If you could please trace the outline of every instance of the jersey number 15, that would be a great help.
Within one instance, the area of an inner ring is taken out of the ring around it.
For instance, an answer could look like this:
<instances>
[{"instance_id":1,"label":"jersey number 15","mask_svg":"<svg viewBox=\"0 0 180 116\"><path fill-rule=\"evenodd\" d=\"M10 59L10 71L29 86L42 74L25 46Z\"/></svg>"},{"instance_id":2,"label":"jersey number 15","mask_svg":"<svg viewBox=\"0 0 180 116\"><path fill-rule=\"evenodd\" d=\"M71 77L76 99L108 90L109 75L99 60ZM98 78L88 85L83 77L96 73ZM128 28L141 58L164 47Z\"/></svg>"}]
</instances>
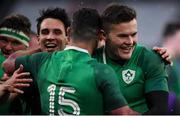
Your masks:
<instances>
[{"instance_id":1,"label":"jersey number 15","mask_svg":"<svg viewBox=\"0 0 180 116\"><path fill-rule=\"evenodd\" d=\"M80 113L80 108L78 104L74 101L70 99L65 99L64 97L65 93L69 93L71 94L75 93L75 89L71 87L60 87L59 90L58 99L58 103L59 105L63 105L72 107L73 111L73 113L71 114L75 115L79 115ZM50 115L54 115L54 111L55 113L54 109L55 95L56 85L53 84L51 85L47 88L47 92L48 91L50 96L49 99L49 111ZM65 113L61 107L58 111L58 114L61 115L69 115Z\"/></svg>"}]
</instances>

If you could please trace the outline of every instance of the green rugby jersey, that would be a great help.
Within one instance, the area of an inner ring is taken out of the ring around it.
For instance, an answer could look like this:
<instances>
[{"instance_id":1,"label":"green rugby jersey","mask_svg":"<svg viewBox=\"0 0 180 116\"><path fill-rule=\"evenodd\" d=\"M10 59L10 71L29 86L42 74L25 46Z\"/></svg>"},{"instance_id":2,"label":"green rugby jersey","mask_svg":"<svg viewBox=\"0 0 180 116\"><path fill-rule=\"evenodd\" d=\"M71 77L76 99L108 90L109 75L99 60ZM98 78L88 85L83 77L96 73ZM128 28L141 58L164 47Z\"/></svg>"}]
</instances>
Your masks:
<instances>
[{"instance_id":1,"label":"green rugby jersey","mask_svg":"<svg viewBox=\"0 0 180 116\"><path fill-rule=\"evenodd\" d=\"M0 114L5 114L3 115L8 114L9 110L9 105L10 103L9 102L5 104L1 104L0 107ZM6 58L4 56L0 50L0 80L3 76L4 72L2 66L3 61L4 62Z\"/></svg>"},{"instance_id":2,"label":"green rugby jersey","mask_svg":"<svg viewBox=\"0 0 180 116\"><path fill-rule=\"evenodd\" d=\"M180 98L180 76L179 78L180 74L180 63L179 59L177 59L173 61L173 66L169 66L167 69L167 70L169 77L168 83L169 87L169 91L170 91L176 94L176 97Z\"/></svg>"},{"instance_id":3,"label":"green rugby jersey","mask_svg":"<svg viewBox=\"0 0 180 116\"><path fill-rule=\"evenodd\" d=\"M112 60L107 56L106 57L105 51L103 54L104 48L101 48L96 51L93 57L96 57L99 62L103 62L104 64L105 60L107 64L113 68L117 75L118 79L120 83L120 88L123 95L127 101L129 106L136 111L143 113L147 111L148 111L147 103L146 102L145 98L145 94L152 91L156 91L160 90L164 91L168 91L167 80L167 75L164 69L165 67L164 63L158 55L151 50L139 45L136 45L131 58L129 59L131 60L126 61L122 64L119 64Z\"/></svg>"},{"instance_id":4,"label":"green rugby jersey","mask_svg":"<svg viewBox=\"0 0 180 116\"><path fill-rule=\"evenodd\" d=\"M4 72L2 68L2 64L5 60L5 58L0 50L0 78L2 78L4 73Z\"/></svg>"},{"instance_id":5,"label":"green rugby jersey","mask_svg":"<svg viewBox=\"0 0 180 116\"><path fill-rule=\"evenodd\" d=\"M29 71L34 79L37 83L39 89L41 102L41 106L42 114L72 114L77 115L82 114L80 115L91 114L104 114L107 110L107 112L125 105L126 103L121 93L119 88L119 84L114 71L109 66L99 63L94 59L83 49L71 46L64 51L59 52L55 52L51 54L45 53L41 53L35 54L31 56L27 56L16 59L16 67L23 63L25 71Z\"/></svg>"},{"instance_id":6,"label":"green rugby jersey","mask_svg":"<svg viewBox=\"0 0 180 116\"><path fill-rule=\"evenodd\" d=\"M6 102L0 105L0 115L12 115L17 114L15 115L20 114L32 114L32 110L29 105L32 103L28 101L30 100L20 99L22 98L20 94L17 98L16 96L16 99L11 102ZM0 65L2 65L2 64L6 59L3 55L1 51L0 52ZM2 78L4 73L3 69L2 68L1 66L0 71L0 78Z\"/></svg>"}]
</instances>

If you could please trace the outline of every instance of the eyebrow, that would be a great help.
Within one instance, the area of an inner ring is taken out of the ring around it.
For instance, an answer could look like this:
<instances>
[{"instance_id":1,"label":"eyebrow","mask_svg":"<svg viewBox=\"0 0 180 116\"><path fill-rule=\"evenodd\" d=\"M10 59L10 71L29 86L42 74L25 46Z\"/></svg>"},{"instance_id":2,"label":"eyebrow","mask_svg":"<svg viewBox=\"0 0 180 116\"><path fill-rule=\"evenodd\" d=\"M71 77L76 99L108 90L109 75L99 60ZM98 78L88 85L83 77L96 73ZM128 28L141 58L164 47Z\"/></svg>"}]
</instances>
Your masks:
<instances>
[{"instance_id":1,"label":"eyebrow","mask_svg":"<svg viewBox=\"0 0 180 116\"><path fill-rule=\"evenodd\" d=\"M120 37L126 37L130 35L131 36L133 36L137 34L137 32L133 32L135 33L129 34L121 33L117 35Z\"/></svg>"}]
</instances>

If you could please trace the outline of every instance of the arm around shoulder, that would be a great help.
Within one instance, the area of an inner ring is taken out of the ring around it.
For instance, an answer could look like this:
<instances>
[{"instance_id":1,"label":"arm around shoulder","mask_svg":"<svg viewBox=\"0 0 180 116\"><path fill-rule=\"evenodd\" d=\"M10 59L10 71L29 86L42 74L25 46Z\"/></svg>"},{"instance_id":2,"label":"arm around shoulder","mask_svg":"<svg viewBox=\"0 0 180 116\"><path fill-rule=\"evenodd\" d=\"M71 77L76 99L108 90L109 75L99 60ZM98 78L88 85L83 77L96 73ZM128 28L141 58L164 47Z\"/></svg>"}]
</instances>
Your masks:
<instances>
[{"instance_id":1,"label":"arm around shoulder","mask_svg":"<svg viewBox=\"0 0 180 116\"><path fill-rule=\"evenodd\" d=\"M34 48L36 49L31 49L18 51L10 55L3 63L3 67L5 72L9 74L12 74L14 72L15 68L15 62L18 57L26 56L27 55L31 55L35 53L41 52L40 48Z\"/></svg>"}]
</instances>

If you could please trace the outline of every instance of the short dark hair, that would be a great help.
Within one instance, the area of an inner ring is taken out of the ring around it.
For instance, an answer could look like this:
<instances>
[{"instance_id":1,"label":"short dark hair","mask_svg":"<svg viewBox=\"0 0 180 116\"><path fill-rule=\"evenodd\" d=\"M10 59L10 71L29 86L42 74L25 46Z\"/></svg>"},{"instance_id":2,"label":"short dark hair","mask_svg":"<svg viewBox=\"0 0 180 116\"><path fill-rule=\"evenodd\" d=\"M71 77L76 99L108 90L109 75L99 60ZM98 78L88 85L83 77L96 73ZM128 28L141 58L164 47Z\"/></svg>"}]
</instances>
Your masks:
<instances>
[{"instance_id":1,"label":"short dark hair","mask_svg":"<svg viewBox=\"0 0 180 116\"><path fill-rule=\"evenodd\" d=\"M96 39L97 37L98 32L102 29L102 21L100 16L97 10L96 9L88 8L82 8L80 9L73 14L72 28L72 33L73 39L78 39L85 40Z\"/></svg>"},{"instance_id":2,"label":"short dark hair","mask_svg":"<svg viewBox=\"0 0 180 116\"><path fill-rule=\"evenodd\" d=\"M173 21L175 22L171 21L173 22L168 22L165 26L163 33L163 37L164 39L168 36L172 36L173 35L178 31L180 31L180 22Z\"/></svg>"},{"instance_id":3,"label":"short dark hair","mask_svg":"<svg viewBox=\"0 0 180 116\"><path fill-rule=\"evenodd\" d=\"M69 28L70 24L70 20L65 10L66 9L59 8L58 7L54 8L42 9L40 12L40 17L39 17L36 19L37 23L37 30L38 36L40 31L40 26L43 20L47 18L52 18L57 19L63 22L65 27L65 33L68 26Z\"/></svg>"},{"instance_id":4,"label":"short dark hair","mask_svg":"<svg viewBox=\"0 0 180 116\"><path fill-rule=\"evenodd\" d=\"M4 18L0 25L0 28L9 28L14 30L18 32L22 31L23 32L28 35L29 35L29 34L31 30L31 24L28 18L25 16L21 14L14 14L10 15Z\"/></svg>"},{"instance_id":5,"label":"short dark hair","mask_svg":"<svg viewBox=\"0 0 180 116\"><path fill-rule=\"evenodd\" d=\"M136 19L137 15L136 17L136 11L132 8L129 7L125 5L112 4L110 5L106 8L102 14L103 25L103 29L107 32L109 31L111 24L117 24L126 22L130 22L131 20Z\"/></svg>"}]
</instances>

